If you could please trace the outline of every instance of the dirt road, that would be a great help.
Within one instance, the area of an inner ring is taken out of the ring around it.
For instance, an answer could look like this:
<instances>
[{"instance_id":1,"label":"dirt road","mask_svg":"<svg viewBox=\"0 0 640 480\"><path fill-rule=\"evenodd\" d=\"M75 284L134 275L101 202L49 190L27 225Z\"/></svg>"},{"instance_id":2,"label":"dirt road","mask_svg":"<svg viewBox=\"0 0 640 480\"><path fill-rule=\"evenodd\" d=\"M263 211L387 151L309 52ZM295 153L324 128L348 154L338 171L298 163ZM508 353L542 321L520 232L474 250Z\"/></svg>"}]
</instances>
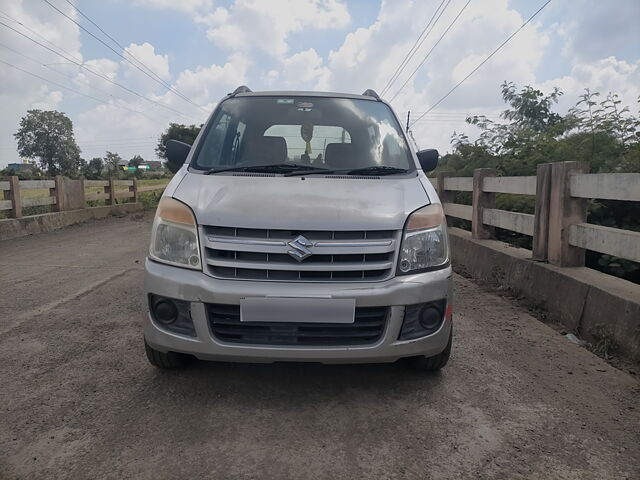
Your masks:
<instances>
[{"instance_id":1,"label":"dirt road","mask_svg":"<svg viewBox=\"0 0 640 480\"><path fill-rule=\"evenodd\" d=\"M0 478L85 478L356 479L543 478L579 479L640 478L640 382L573 344L518 307L456 276L455 337L452 361L440 375L424 375L395 365L331 366L300 364L254 365L197 363L186 371L163 373L148 365L143 353L141 281L150 217L130 217L100 221L26 239L0 243Z\"/></svg>"}]
</instances>

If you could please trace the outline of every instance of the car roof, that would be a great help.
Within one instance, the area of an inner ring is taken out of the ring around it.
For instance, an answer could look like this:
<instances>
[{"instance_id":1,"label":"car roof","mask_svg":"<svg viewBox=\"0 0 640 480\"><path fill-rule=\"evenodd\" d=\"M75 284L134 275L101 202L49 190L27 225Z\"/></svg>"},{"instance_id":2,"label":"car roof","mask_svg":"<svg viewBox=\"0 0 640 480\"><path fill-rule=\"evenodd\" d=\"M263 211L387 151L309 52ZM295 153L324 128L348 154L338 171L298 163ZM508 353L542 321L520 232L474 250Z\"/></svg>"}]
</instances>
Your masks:
<instances>
[{"instance_id":1,"label":"car roof","mask_svg":"<svg viewBox=\"0 0 640 480\"><path fill-rule=\"evenodd\" d=\"M298 97L315 97L338 98L345 98L366 100L373 101L378 101L374 97L366 95L362 95L346 93L330 92L306 91L257 91L255 92L244 92L235 94L234 97L289 97L293 96Z\"/></svg>"}]
</instances>

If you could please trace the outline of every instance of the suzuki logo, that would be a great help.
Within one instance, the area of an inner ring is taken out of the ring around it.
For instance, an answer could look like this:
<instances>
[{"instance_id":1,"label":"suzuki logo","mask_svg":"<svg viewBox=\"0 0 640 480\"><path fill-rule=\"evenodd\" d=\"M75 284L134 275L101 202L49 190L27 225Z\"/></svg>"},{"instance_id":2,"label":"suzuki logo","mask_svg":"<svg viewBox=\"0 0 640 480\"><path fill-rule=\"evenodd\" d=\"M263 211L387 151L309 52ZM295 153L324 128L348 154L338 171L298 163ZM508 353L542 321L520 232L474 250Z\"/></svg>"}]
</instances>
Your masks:
<instances>
[{"instance_id":1,"label":"suzuki logo","mask_svg":"<svg viewBox=\"0 0 640 480\"><path fill-rule=\"evenodd\" d=\"M309 247L313 246L313 243L304 237L305 236L300 235L293 240L287 243L293 249L286 252L295 259L300 262L305 259L312 255L312 253L309 249Z\"/></svg>"}]
</instances>

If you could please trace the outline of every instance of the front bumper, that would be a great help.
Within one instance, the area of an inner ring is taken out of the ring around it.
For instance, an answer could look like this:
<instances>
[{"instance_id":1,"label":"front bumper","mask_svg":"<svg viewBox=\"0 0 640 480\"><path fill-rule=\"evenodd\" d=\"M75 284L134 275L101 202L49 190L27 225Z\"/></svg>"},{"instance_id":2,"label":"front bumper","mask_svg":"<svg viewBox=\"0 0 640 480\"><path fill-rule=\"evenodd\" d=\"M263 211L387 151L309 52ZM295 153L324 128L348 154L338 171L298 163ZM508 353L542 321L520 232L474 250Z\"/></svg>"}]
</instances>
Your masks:
<instances>
[{"instance_id":1,"label":"front bumper","mask_svg":"<svg viewBox=\"0 0 640 480\"><path fill-rule=\"evenodd\" d=\"M452 294L452 272L450 267L437 271L397 277L383 282L343 283L297 283L214 279L200 272L168 266L147 259L145 265L145 297L150 293L191 302L191 313L196 333L196 338L173 333L158 327L146 311L144 334L146 342L154 349L164 352L171 351L191 354L200 359L241 362L305 361L327 363L363 363L394 362L400 358L419 355L432 356L441 353L446 347L451 329L451 318L446 318L440 329L431 335L413 340L398 341L404 315L404 306L445 299L451 304ZM210 330L205 307L207 303L238 305L243 297L279 296L306 297L329 296L333 298L348 298L356 300L356 307L390 306L390 315L384 332L379 341L372 345L316 347L250 345L228 344L214 338Z\"/></svg>"}]
</instances>

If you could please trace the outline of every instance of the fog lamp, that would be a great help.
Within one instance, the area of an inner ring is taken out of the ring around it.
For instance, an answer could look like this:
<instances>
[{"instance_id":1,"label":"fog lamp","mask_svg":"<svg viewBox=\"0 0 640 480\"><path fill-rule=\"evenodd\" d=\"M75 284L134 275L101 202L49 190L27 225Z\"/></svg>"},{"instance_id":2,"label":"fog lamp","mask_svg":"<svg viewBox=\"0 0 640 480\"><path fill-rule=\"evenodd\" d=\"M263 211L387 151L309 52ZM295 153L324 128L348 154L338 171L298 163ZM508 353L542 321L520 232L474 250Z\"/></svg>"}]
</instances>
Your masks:
<instances>
[{"instance_id":1,"label":"fog lamp","mask_svg":"<svg viewBox=\"0 0 640 480\"><path fill-rule=\"evenodd\" d=\"M437 301L428 303L409 305L405 307L404 319L399 337L399 340L410 340L426 336L434 333L439 330L444 320L447 301L444 299Z\"/></svg>"},{"instance_id":2,"label":"fog lamp","mask_svg":"<svg viewBox=\"0 0 640 480\"><path fill-rule=\"evenodd\" d=\"M190 302L161 296L153 294L150 294L148 298L149 308L152 318L158 326L169 331L176 333L196 337L194 325L191 317Z\"/></svg>"}]
</instances>

